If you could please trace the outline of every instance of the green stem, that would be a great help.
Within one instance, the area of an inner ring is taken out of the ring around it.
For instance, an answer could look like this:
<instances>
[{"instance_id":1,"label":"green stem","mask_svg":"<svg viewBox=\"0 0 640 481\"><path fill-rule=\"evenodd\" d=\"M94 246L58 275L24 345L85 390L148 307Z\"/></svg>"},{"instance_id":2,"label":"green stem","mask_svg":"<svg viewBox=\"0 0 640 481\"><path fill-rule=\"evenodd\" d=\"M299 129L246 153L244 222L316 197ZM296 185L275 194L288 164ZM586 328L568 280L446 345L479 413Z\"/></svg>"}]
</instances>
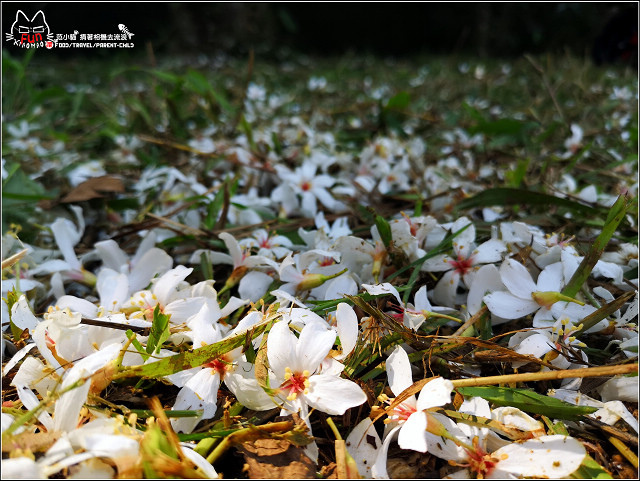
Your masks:
<instances>
[{"instance_id":1,"label":"green stem","mask_svg":"<svg viewBox=\"0 0 640 481\"><path fill-rule=\"evenodd\" d=\"M335 424L332 419L333 418L328 417L326 420L327 423L333 432L336 439L337 440L342 440L342 438Z\"/></svg>"},{"instance_id":2,"label":"green stem","mask_svg":"<svg viewBox=\"0 0 640 481\"><path fill-rule=\"evenodd\" d=\"M576 271L563 290L561 294L571 297L575 297L591 273L593 268L603 253L605 248L632 204L632 201L625 195L620 195L611 208L602 231L593 243Z\"/></svg>"},{"instance_id":3,"label":"green stem","mask_svg":"<svg viewBox=\"0 0 640 481\"><path fill-rule=\"evenodd\" d=\"M583 319L580 324L580 330L576 332L575 336L578 337L582 336L587 330L594 326L599 322L612 314L619 309L629 300L635 295L635 291L628 291L618 298L611 302L606 304Z\"/></svg>"}]
</instances>

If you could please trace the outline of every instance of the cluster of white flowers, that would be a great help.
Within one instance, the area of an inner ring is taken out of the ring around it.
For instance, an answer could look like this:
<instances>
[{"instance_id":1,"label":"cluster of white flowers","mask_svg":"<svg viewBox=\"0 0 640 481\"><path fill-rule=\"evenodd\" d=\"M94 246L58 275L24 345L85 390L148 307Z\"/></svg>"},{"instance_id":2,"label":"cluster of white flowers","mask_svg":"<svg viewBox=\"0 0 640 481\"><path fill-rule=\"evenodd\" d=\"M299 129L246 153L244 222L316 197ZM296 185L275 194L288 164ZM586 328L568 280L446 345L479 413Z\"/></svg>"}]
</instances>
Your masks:
<instances>
[{"instance_id":1,"label":"cluster of white flowers","mask_svg":"<svg viewBox=\"0 0 640 481\"><path fill-rule=\"evenodd\" d=\"M102 416L92 411L96 420L84 426L81 421L91 382L66 392L66 388L110 365L129 341L122 330L83 324L81 317L142 328L151 326L156 309L169 316L173 345L189 342L196 349L245 331L263 319L261 311L245 307L270 293L280 301L280 320L269 330L267 346L269 390L256 381L255 367L238 348L199 366L167 376L165 381L180 388L173 409L200 411L197 417L172 419L175 431L191 433L202 420L214 418L218 410L218 391L222 382L249 409L264 410L279 406L284 413L298 412L311 428L309 407L330 414L341 414L368 399L359 385L340 376L345 367L340 361L350 354L362 333L355 311L347 304L339 303L335 313L322 318L310 309L312 301L326 301L366 292L375 296L393 295L399 308L390 315L416 332L434 316L451 319L453 324L478 311L483 302L487 305L494 325L533 314L533 330L512 335L509 345L518 353L544 358L550 351L561 352L570 344L584 345L571 336L583 319L597 309L559 294L581 261L572 244L555 236L545 236L539 229L521 222L498 223L491 238L477 245L474 222L465 217L442 225L430 216L402 217L389 223L393 243L410 261L421 257L448 233L456 233L451 253L433 257L422 264L422 272L445 272L431 292L423 284L416 292L414 304L404 304L395 286L385 281L391 267L374 225L371 240L351 236L345 221L329 230L322 216L317 218L320 229L299 231L307 246L294 246L289 239L260 229L240 242L228 233L219 234L230 254L210 250L194 251L191 261L200 264L203 254L208 262L232 264L232 272L222 290L217 291L210 280L191 285L185 281L194 269L180 264L172 268L173 259L156 246L152 231L131 259L111 240L99 242L88 258L99 258L102 266L91 277L73 251L73 243L82 233L82 214L77 209L79 227L63 218L50 225L65 260L51 260L23 273L23 277L4 284L26 291L42 285L28 278L48 272L60 276L58 291L72 280L93 280L98 298L95 302L62 292L41 319L34 316L24 294L12 307L11 320L19 329L27 329L34 342L15 355L5 372L20 364L12 382L24 407L34 408L53 391L62 394L55 404L37 415L44 427L67 432L71 443ZM385 454L396 433L401 447L434 453L486 476L489 472L531 474L523 461L505 462L525 450L552 452L549 462L570 452L579 462L562 462L566 472L549 469L548 475L570 474L578 465L585 448L571 438L546 435L524 443L487 451L487 433L472 432L440 415L433 414L459 442L439 442L440 436L427 432L427 408L448 404L453 385L447 380L429 382L417 400L406 400L389 419L396 427L387 433L371 475L385 477ZM592 326L587 332L601 332L631 351L637 343L637 297L624 313ZM623 275L634 270L638 260L628 262L630 247L625 245L597 264L592 275L607 279L616 289L631 290ZM390 388L397 395L411 384L410 362L399 346L386 362ZM113 451L81 445L87 454L74 462L87 463L95 457L118 457L121 444L116 443ZM57 462L58 445L32 468L49 473L66 465ZM484 400L466 400L467 412L496 417ZM125 367L152 361L128 350L121 361ZM564 355L549 358L560 369L575 365ZM528 246L532 247L526 267L513 254ZM230 296L222 307L218 295L237 286L240 297ZM593 290L595 295L607 301L613 295L601 287ZM232 329L227 321L237 312L245 312ZM118 433L129 442L136 437L122 427ZM172 356L171 350L157 348L157 357ZM318 451L313 444L306 452L315 460ZM12 423L9 415L4 414L5 427ZM95 442L108 444L95 433ZM38 258L38 249L31 248L32 257ZM34 347L44 360L33 356ZM338 338L340 350L332 351ZM563 387L577 389L575 383ZM257 349L260 337L253 341Z\"/></svg>"},{"instance_id":2,"label":"cluster of white flowers","mask_svg":"<svg viewBox=\"0 0 640 481\"><path fill-rule=\"evenodd\" d=\"M2 281L2 323L25 333L26 344L4 365L3 376L10 373L22 407L36 412L37 424L22 423L17 414L2 413L2 432L46 430L59 436L40 458L19 451L1 462L4 476L45 478L73 466L73 476L124 476L125 458L138 455L143 433L122 417L110 418L95 406L110 369L146 365L189 348L196 350L247 332L265 319L265 302L278 303L269 331L252 339L253 350L267 349L259 365L242 346L189 368L162 377L161 382L176 387L177 396L171 409L196 411L197 416L171 418L173 431L189 434L219 414L221 385L245 407L259 412L279 407L282 415L297 413L311 431L315 411L338 416L369 401L363 385L347 368L357 347L371 340L365 332L372 321L348 303L347 296L368 295L392 301L389 317L417 335L429 332L433 318L457 327L487 306L490 328L516 319L531 320L529 328L510 336L508 347L561 369L582 367L588 360L580 335L597 333L625 356L637 356L637 297L582 333L582 320L622 292L637 290L638 246L622 242L604 254L590 275L604 286L588 287L574 299L561 295L583 259L571 240L521 221L501 221L502 211L486 208L481 217L453 216L451 209L461 196L484 188L479 179L502 175L494 165L479 165L477 153L483 137L458 128L444 134L438 162L428 163L423 139L379 136L353 154L340 150L332 134L320 131L295 114L230 140L220 138L217 126L193 132L186 169L164 166L143 168L134 187L141 207L152 203L167 224L144 231L133 257L106 235L80 256L76 252L89 221L80 207L71 206L76 222L60 217L48 225L48 248L25 245L6 234L3 243L3 259L25 247L27 252L9 278ZM479 397L466 398L458 410L529 433L526 442L504 438L487 428L464 424L431 409L451 404L452 382L439 377L389 412L382 440L369 418L352 429L347 443L363 475L387 479L387 454L394 439L402 449L428 452L465 469L452 477L570 476L584 461L587 452L580 441L566 435L547 435L543 425L517 408L495 408ZM552 395L602 408L600 419L611 424L622 418L638 430L621 400L637 402L637 377L611 380L602 390L602 401L579 396L580 380L565 380ZM410 191L431 198L431 212L442 216L394 212L386 223L357 231L345 214L356 203L377 206L381 196ZM155 244L175 236L175 230L201 232L204 217L227 215L217 225L251 226L241 235L219 232L220 247L182 252L173 257ZM407 346L392 345L385 354L389 389L397 397L413 384ZM72 187L105 172L102 162L61 155L47 161L42 172L65 167ZM7 126L10 148L47 157L64 149L59 142L45 147L31 133L39 127L25 122ZM292 101L263 87L251 82L245 100L246 120L253 121ZM616 198L593 187L578 191L576 179L566 174L553 186L590 204L611 205ZM136 163L144 143L137 137L117 136L111 158L122 164ZM555 150L558 159L587 155L583 129L572 124L570 137ZM158 314L168 317L168 336L151 350L134 349L125 329L135 331L138 345L149 345ZM289 237L270 229L268 219L310 217L315 228L301 228ZM420 281L408 292L393 284L399 270L413 263ZM208 478L217 473L189 443L183 443L184 455ZM214 173L195 170L201 154L216 156L222 165ZM228 277L193 281L195 266L229 273ZM324 77L312 76L307 90L329 93L333 88ZM370 98L386 96L388 87L364 84ZM220 192L228 193L224 209L210 210ZM475 376L478 366L458 364L462 376ZM305 451L312 460L318 459L318 446L311 442ZM480 81L487 75L484 66L476 66L473 76ZM623 188L637 195L637 182L630 178ZM451 249L431 255L450 236ZM131 208L120 215L132 221L139 211ZM2 355L13 345L3 338ZM47 308L43 315L34 314L35 306ZM184 202L193 202L189 209L175 209ZM424 69L416 82L423 82L429 71Z\"/></svg>"}]
</instances>

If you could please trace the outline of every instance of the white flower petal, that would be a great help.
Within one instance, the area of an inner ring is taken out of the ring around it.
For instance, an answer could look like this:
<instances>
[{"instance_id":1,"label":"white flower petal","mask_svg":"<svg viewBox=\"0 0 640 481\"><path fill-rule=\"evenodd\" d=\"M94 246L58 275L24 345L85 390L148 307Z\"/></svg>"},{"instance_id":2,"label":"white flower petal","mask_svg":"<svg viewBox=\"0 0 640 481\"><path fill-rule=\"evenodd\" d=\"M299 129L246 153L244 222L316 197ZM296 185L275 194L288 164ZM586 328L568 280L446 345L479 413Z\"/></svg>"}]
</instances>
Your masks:
<instances>
[{"instance_id":1,"label":"white flower petal","mask_svg":"<svg viewBox=\"0 0 640 481\"><path fill-rule=\"evenodd\" d=\"M277 378L284 379L285 371L287 367L293 369L292 362L295 352L295 348L297 341L294 335L290 332L288 322L281 321L274 324L268 334L267 343L267 354L270 366Z\"/></svg>"},{"instance_id":2,"label":"white flower petal","mask_svg":"<svg viewBox=\"0 0 640 481\"><path fill-rule=\"evenodd\" d=\"M156 283L153 288L153 292L160 303L165 305L169 303L174 292L177 287L194 269L180 265L175 268L168 271L156 281Z\"/></svg>"},{"instance_id":3,"label":"white flower petal","mask_svg":"<svg viewBox=\"0 0 640 481\"><path fill-rule=\"evenodd\" d=\"M558 292L562 289L563 283L562 262L557 262L559 263L550 264L542 270L538 278L536 291L540 291L545 292L545 291Z\"/></svg>"},{"instance_id":4,"label":"white flower petal","mask_svg":"<svg viewBox=\"0 0 640 481\"><path fill-rule=\"evenodd\" d=\"M531 299L527 300L517 297L510 293L502 291L498 291L487 295L483 299L490 312L504 319L515 319L526 316L539 309L539 305Z\"/></svg>"},{"instance_id":5,"label":"white flower petal","mask_svg":"<svg viewBox=\"0 0 640 481\"><path fill-rule=\"evenodd\" d=\"M83 317L94 318L98 315L98 308L92 303L84 299L69 295L64 295L58 299L55 305L61 309L69 308L72 312L81 313Z\"/></svg>"},{"instance_id":6,"label":"white flower petal","mask_svg":"<svg viewBox=\"0 0 640 481\"><path fill-rule=\"evenodd\" d=\"M210 479L217 479L219 478L218 474L212 465L202 456L192 449L190 445L186 443L181 443L183 448L182 453L201 470L204 475Z\"/></svg>"},{"instance_id":7,"label":"white flower petal","mask_svg":"<svg viewBox=\"0 0 640 481\"><path fill-rule=\"evenodd\" d=\"M432 407L441 406L451 402L451 394L453 390L453 386L452 382L446 379L440 377L429 381L421 390L417 402L417 409L421 411Z\"/></svg>"},{"instance_id":8,"label":"white flower petal","mask_svg":"<svg viewBox=\"0 0 640 481\"><path fill-rule=\"evenodd\" d=\"M30 333L35 328L39 322L33 313L24 294L18 299L18 302L13 305L11 311L11 320L20 330L28 329Z\"/></svg>"},{"instance_id":9,"label":"white flower petal","mask_svg":"<svg viewBox=\"0 0 640 481\"><path fill-rule=\"evenodd\" d=\"M252 410L261 411L268 410L277 406L274 402L259 385L255 377L254 365L245 361L244 359L237 359L238 366L232 371L226 374L223 381L230 391L234 393L238 401L244 406ZM275 379L270 379L271 386L274 387L275 383Z\"/></svg>"},{"instance_id":10,"label":"white flower petal","mask_svg":"<svg viewBox=\"0 0 640 481\"><path fill-rule=\"evenodd\" d=\"M457 256L467 258L470 252L476 236L474 224L466 217L461 217L454 222L451 227L451 232L454 233L468 225L468 227L454 238L452 242L453 248Z\"/></svg>"},{"instance_id":11,"label":"white flower petal","mask_svg":"<svg viewBox=\"0 0 640 481\"><path fill-rule=\"evenodd\" d=\"M241 266L243 258L242 251L236 239L230 234L226 232L219 233L219 238L223 240L229 252L229 254L233 260L233 266L236 267Z\"/></svg>"},{"instance_id":12,"label":"white flower petal","mask_svg":"<svg viewBox=\"0 0 640 481\"><path fill-rule=\"evenodd\" d=\"M476 273L471 284L467 297L467 310L472 315L480 310L485 295L496 291L505 290L505 288L500 278L499 272L496 266L492 264L488 264L481 267Z\"/></svg>"},{"instance_id":13,"label":"white flower petal","mask_svg":"<svg viewBox=\"0 0 640 481\"><path fill-rule=\"evenodd\" d=\"M424 285L417 291L414 297L414 306L415 310L420 311L424 310L429 311L434 310L427 296L427 287L428 286Z\"/></svg>"},{"instance_id":14,"label":"white flower petal","mask_svg":"<svg viewBox=\"0 0 640 481\"><path fill-rule=\"evenodd\" d=\"M616 377L607 381L597 389L600 394L603 401L605 402L615 400L625 401L634 403L638 403L638 376L632 377Z\"/></svg>"},{"instance_id":15,"label":"white flower petal","mask_svg":"<svg viewBox=\"0 0 640 481\"><path fill-rule=\"evenodd\" d=\"M541 422L534 419L522 411L514 407L509 406L505 407L499 407L494 409L491 413L491 418L500 422L510 427L516 428L522 431L528 431L534 433L540 432L544 433L544 426Z\"/></svg>"},{"instance_id":16,"label":"white flower petal","mask_svg":"<svg viewBox=\"0 0 640 481\"><path fill-rule=\"evenodd\" d=\"M427 419L426 414L422 411L417 411L410 415L408 419L402 424L398 438L398 444L403 449L409 449L425 453L428 449L426 438Z\"/></svg>"},{"instance_id":17,"label":"white flower petal","mask_svg":"<svg viewBox=\"0 0 640 481\"><path fill-rule=\"evenodd\" d=\"M507 248L503 241L496 239L492 239L485 242L475 249L472 255L474 264L486 264L495 262L499 262L502 258L502 253L506 251Z\"/></svg>"},{"instance_id":18,"label":"white flower petal","mask_svg":"<svg viewBox=\"0 0 640 481\"><path fill-rule=\"evenodd\" d=\"M358 321L356 313L351 306L345 303L339 303L336 312L337 332L342 348L342 354L336 358L338 359L342 359L351 353L356 344L358 336Z\"/></svg>"},{"instance_id":19,"label":"white flower petal","mask_svg":"<svg viewBox=\"0 0 640 481\"><path fill-rule=\"evenodd\" d=\"M519 444L513 443L506 446L493 453L493 456L500 460L497 464L501 470L507 471L518 476L533 477L543 477L553 479L565 478L579 468L586 455L586 450L580 442L573 438L561 435L552 435L544 436Z\"/></svg>"},{"instance_id":20,"label":"white flower petal","mask_svg":"<svg viewBox=\"0 0 640 481\"><path fill-rule=\"evenodd\" d=\"M54 429L70 432L76 427L80 410L87 398L88 392L91 386L91 382L85 382L84 384L63 394L56 403L54 414ZM96 372L117 356L122 346L118 343L109 345L79 361L65 374L61 389L65 389L84 377L88 377Z\"/></svg>"},{"instance_id":21,"label":"white flower petal","mask_svg":"<svg viewBox=\"0 0 640 481\"><path fill-rule=\"evenodd\" d=\"M320 374L310 376L309 381L309 393L304 395L310 405L321 411L331 415L342 415L349 408L363 404L367 399L366 395L360 387L354 382L331 375Z\"/></svg>"},{"instance_id":22,"label":"white flower petal","mask_svg":"<svg viewBox=\"0 0 640 481\"><path fill-rule=\"evenodd\" d=\"M14 367L28 354L30 350L37 346L35 343L29 343L24 347L14 354L11 358L5 365L2 370L2 376L4 377ZM16 381L14 376L14 380L12 383Z\"/></svg>"},{"instance_id":23,"label":"white flower petal","mask_svg":"<svg viewBox=\"0 0 640 481\"><path fill-rule=\"evenodd\" d=\"M503 283L514 296L524 299L531 299L531 294L538 290L538 289L526 267L512 259L506 259L500 267L500 275Z\"/></svg>"},{"instance_id":24,"label":"white flower petal","mask_svg":"<svg viewBox=\"0 0 640 481\"><path fill-rule=\"evenodd\" d=\"M104 268L98 275L96 284L96 288L100 296L100 300L101 306L105 308L108 312L114 312L118 311L120 306L127 300L130 291L129 286L129 280L127 276L108 268Z\"/></svg>"},{"instance_id":25,"label":"white flower petal","mask_svg":"<svg viewBox=\"0 0 640 481\"><path fill-rule=\"evenodd\" d=\"M540 358L553 349L554 347L552 343L546 335L536 333L529 336L522 341L521 341L519 345L515 347L515 351L520 354L531 355Z\"/></svg>"},{"instance_id":26,"label":"white flower petal","mask_svg":"<svg viewBox=\"0 0 640 481\"><path fill-rule=\"evenodd\" d=\"M447 271L453 269L449 261L454 259L447 254L441 254L426 260L421 267L421 271L432 272L436 272Z\"/></svg>"},{"instance_id":27,"label":"white flower petal","mask_svg":"<svg viewBox=\"0 0 640 481\"><path fill-rule=\"evenodd\" d=\"M252 302L256 302L263 296L264 296L274 279L267 274L257 271L250 271L241 279L238 287L238 291L241 298L246 299Z\"/></svg>"},{"instance_id":28,"label":"white flower petal","mask_svg":"<svg viewBox=\"0 0 640 481\"><path fill-rule=\"evenodd\" d=\"M382 444L371 419L365 417L351 432L345 442L348 453L352 456L356 463L360 475L365 478L372 478L372 473L373 461L377 456Z\"/></svg>"},{"instance_id":29,"label":"white flower petal","mask_svg":"<svg viewBox=\"0 0 640 481\"><path fill-rule=\"evenodd\" d=\"M307 370L311 373L315 372L322 361L326 357L333 346L337 334L334 330L324 326L319 323L316 322L308 324L303 328L297 343L296 350L296 356L298 364L296 367L290 366L292 369Z\"/></svg>"},{"instance_id":30,"label":"white flower petal","mask_svg":"<svg viewBox=\"0 0 640 481\"><path fill-rule=\"evenodd\" d=\"M433 300L439 305L450 307L456 306L456 294L460 281L460 273L451 269L450 271L446 272L438 282L433 292Z\"/></svg>"},{"instance_id":31,"label":"white flower petal","mask_svg":"<svg viewBox=\"0 0 640 481\"><path fill-rule=\"evenodd\" d=\"M389 385L390 389L396 397L403 391L413 384L410 361L406 352L401 346L397 346L386 362L386 367Z\"/></svg>"},{"instance_id":32,"label":"white flower petal","mask_svg":"<svg viewBox=\"0 0 640 481\"><path fill-rule=\"evenodd\" d=\"M48 475L44 471L35 461L30 458L24 457L19 457L15 458L2 459L2 479L47 479Z\"/></svg>"},{"instance_id":33,"label":"white flower petal","mask_svg":"<svg viewBox=\"0 0 640 481\"><path fill-rule=\"evenodd\" d=\"M400 425L389 431L384 438L382 446L375 459L375 462L371 470L371 475L376 479L390 479L386 468L388 455L388 451L390 444L397 435L402 426Z\"/></svg>"},{"instance_id":34,"label":"white flower petal","mask_svg":"<svg viewBox=\"0 0 640 481\"><path fill-rule=\"evenodd\" d=\"M129 277L130 291L133 292L147 288L152 278L158 274L163 274L171 268L173 264L173 258L161 249L153 247L144 253L131 269Z\"/></svg>"},{"instance_id":35,"label":"white flower petal","mask_svg":"<svg viewBox=\"0 0 640 481\"><path fill-rule=\"evenodd\" d=\"M324 298L324 300L341 299L345 297L345 295L357 295L358 291L358 286L353 277L347 274L343 274L327 283Z\"/></svg>"},{"instance_id":36,"label":"white flower petal","mask_svg":"<svg viewBox=\"0 0 640 481\"><path fill-rule=\"evenodd\" d=\"M403 305L402 301L399 294L397 290L394 286L389 283L384 283L380 284L372 285L364 284L363 283L361 287L365 289L368 293L372 295L393 294L398 301L399 305Z\"/></svg>"},{"instance_id":37,"label":"white flower petal","mask_svg":"<svg viewBox=\"0 0 640 481\"><path fill-rule=\"evenodd\" d=\"M103 262L103 266L114 270L120 272L121 267L127 264L128 260L126 255L114 240L110 239L95 243L94 246Z\"/></svg>"}]
</instances>

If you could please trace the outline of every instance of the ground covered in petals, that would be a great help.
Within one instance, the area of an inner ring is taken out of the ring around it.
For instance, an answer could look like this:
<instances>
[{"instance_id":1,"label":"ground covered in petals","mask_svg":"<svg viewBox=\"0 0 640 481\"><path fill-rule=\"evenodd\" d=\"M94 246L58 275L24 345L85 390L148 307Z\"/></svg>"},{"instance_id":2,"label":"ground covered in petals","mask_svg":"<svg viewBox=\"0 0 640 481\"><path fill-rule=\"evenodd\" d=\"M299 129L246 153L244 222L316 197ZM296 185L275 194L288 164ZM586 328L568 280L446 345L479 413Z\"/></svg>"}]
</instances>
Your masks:
<instances>
[{"instance_id":1,"label":"ground covered in petals","mask_svg":"<svg viewBox=\"0 0 640 481\"><path fill-rule=\"evenodd\" d=\"M2 195L2 471L5 478L447 478L637 478L638 414L637 71L621 67L597 67L573 57L526 57L508 61L449 58L384 59L365 56L318 59L281 52L271 60L209 56L140 59L137 63L49 60L34 49L21 58L3 52Z\"/></svg>"}]
</instances>

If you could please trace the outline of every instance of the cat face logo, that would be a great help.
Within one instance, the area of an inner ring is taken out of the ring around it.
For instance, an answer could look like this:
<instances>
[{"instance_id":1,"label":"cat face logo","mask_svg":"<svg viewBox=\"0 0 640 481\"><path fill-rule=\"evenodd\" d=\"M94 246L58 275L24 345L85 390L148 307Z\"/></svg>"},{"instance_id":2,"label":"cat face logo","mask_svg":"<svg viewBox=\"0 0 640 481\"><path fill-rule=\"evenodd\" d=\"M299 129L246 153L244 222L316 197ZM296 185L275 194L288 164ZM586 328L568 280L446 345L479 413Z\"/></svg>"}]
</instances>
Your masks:
<instances>
[{"instance_id":1,"label":"cat face logo","mask_svg":"<svg viewBox=\"0 0 640 481\"><path fill-rule=\"evenodd\" d=\"M6 34L6 40L9 41L13 40L15 46L20 46L32 47L43 46L48 41L53 41L53 36L45 19L44 13L40 10L29 20L23 11L19 10L16 14L16 18L11 28L10 32Z\"/></svg>"}]
</instances>

